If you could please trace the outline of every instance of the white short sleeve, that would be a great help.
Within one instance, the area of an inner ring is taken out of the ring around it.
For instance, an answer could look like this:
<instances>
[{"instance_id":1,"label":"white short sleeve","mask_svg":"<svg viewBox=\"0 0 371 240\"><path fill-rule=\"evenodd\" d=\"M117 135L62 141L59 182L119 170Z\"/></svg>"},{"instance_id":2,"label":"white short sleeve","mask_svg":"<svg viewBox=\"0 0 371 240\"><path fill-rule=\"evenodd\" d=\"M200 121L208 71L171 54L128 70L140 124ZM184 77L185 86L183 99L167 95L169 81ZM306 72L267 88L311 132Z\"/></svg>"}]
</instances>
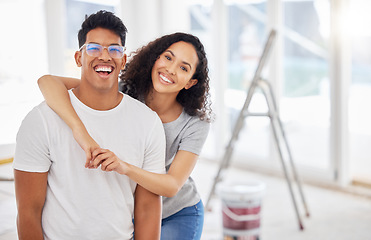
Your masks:
<instances>
[{"instance_id":1,"label":"white short sleeve","mask_svg":"<svg viewBox=\"0 0 371 240\"><path fill-rule=\"evenodd\" d=\"M160 119L156 113L156 118L152 129L152 133L148 134L143 165L143 169L148 171L162 174L166 173L165 166L165 151L166 143L164 130Z\"/></svg>"},{"instance_id":2,"label":"white short sleeve","mask_svg":"<svg viewBox=\"0 0 371 240\"><path fill-rule=\"evenodd\" d=\"M39 110L40 105L34 108L24 119L17 134L16 141L16 146L15 157L13 163L13 167L18 170L30 172L46 172L49 170L51 163L49 153L48 143L48 139L46 130L43 118Z\"/></svg>"}]
</instances>

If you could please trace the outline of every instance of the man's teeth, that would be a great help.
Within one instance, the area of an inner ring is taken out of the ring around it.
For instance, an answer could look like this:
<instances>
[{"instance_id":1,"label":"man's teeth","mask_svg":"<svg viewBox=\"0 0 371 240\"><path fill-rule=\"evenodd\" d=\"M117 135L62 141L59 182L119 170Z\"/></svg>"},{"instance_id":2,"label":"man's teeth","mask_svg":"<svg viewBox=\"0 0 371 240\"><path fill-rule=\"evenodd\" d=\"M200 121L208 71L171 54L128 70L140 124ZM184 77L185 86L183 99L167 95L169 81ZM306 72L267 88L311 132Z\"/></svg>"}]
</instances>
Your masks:
<instances>
[{"instance_id":1,"label":"man's teeth","mask_svg":"<svg viewBox=\"0 0 371 240\"><path fill-rule=\"evenodd\" d=\"M100 72L110 72L108 73L112 72L112 67L108 66L97 66L95 69L95 71Z\"/></svg>"},{"instance_id":2,"label":"man's teeth","mask_svg":"<svg viewBox=\"0 0 371 240\"><path fill-rule=\"evenodd\" d=\"M164 81L168 83L172 83L173 82L167 79L167 78L162 75L160 75L160 78Z\"/></svg>"}]
</instances>

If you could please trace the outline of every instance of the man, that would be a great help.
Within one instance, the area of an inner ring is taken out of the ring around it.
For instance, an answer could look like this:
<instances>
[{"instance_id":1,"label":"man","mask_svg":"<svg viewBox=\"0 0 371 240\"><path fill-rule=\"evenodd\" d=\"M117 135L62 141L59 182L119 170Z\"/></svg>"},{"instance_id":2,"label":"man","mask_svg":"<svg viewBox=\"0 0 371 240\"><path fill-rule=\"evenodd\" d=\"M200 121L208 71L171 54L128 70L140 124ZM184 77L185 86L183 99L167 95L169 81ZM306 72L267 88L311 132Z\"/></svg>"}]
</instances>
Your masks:
<instances>
[{"instance_id":1,"label":"man","mask_svg":"<svg viewBox=\"0 0 371 240\"><path fill-rule=\"evenodd\" d=\"M114 172L85 168L85 153L74 139L73 134L67 125L43 102L32 110L24 119L18 133L16 151L14 162L15 185L18 213L17 222L19 239L131 239L135 230L135 239L159 239L161 215L161 197L149 192L125 176ZM89 16L83 23L79 35L80 50L75 53L75 61L81 69L81 81L79 87L69 91L72 105L89 132L101 147L108 149L121 159L149 171L164 173L165 139L162 124L157 115L143 104L118 91L118 74L127 61L124 51L126 28L119 18L106 11L100 11ZM133 227L132 218L136 219Z\"/></svg>"}]
</instances>

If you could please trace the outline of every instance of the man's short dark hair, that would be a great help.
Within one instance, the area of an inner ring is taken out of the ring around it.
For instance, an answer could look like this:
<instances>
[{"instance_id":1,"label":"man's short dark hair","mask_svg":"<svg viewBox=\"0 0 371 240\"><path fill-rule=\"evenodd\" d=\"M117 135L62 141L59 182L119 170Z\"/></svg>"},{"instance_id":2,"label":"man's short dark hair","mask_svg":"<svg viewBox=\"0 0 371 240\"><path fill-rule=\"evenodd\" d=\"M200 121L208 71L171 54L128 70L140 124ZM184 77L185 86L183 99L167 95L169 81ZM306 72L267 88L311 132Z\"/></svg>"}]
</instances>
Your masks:
<instances>
[{"instance_id":1,"label":"man's short dark hair","mask_svg":"<svg viewBox=\"0 0 371 240\"><path fill-rule=\"evenodd\" d=\"M79 49L84 43L85 45L87 33L92 30L99 27L113 31L116 34L121 38L121 42L124 47L125 45L127 29L120 18L116 16L111 12L103 10L101 10L96 13L92 14L88 17L87 17L83 23L82 22L81 28L78 33Z\"/></svg>"}]
</instances>

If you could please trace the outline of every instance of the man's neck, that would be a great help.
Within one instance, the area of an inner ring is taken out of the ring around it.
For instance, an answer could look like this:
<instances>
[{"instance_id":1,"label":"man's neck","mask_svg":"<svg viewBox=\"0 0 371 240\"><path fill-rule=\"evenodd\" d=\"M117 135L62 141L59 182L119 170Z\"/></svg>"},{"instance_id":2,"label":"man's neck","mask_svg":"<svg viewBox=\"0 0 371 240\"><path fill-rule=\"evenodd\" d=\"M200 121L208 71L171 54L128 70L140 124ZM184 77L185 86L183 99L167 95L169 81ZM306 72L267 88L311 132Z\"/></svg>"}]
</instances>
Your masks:
<instances>
[{"instance_id":1,"label":"man's neck","mask_svg":"<svg viewBox=\"0 0 371 240\"><path fill-rule=\"evenodd\" d=\"M93 109L103 111L112 109L118 106L122 99L123 95L119 93L118 88L117 89L113 89L109 91L99 91L94 89L90 89L86 87L80 85L80 86L74 89L73 88L73 92L78 99L83 103L89 107Z\"/></svg>"}]
</instances>

